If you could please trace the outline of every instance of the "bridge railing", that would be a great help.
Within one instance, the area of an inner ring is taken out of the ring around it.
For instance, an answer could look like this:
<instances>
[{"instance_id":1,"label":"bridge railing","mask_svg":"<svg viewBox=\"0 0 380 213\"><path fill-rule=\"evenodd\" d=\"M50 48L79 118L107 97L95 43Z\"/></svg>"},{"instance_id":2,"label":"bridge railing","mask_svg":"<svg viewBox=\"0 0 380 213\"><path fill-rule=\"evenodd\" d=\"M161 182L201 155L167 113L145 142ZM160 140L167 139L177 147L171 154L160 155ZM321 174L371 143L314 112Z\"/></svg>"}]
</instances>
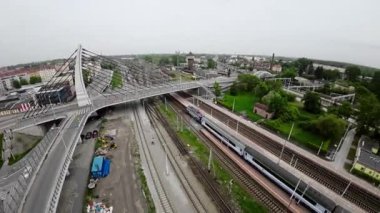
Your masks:
<instances>
[{"instance_id":1,"label":"bridge railing","mask_svg":"<svg viewBox=\"0 0 380 213\"><path fill-rule=\"evenodd\" d=\"M7 187L7 193L3 198L2 207L4 212L18 212L21 208L29 190L41 166L44 159L57 135L58 135L59 129L54 126L49 130L45 136L32 151L28 153L25 157L14 165L10 167L8 171L8 176L16 172L20 173L14 182L10 183Z\"/></svg>"},{"instance_id":2,"label":"bridge railing","mask_svg":"<svg viewBox=\"0 0 380 213\"><path fill-rule=\"evenodd\" d=\"M67 153L65 158L61 165L58 165L58 168L61 168L60 171L55 179L54 189L51 194L49 200L49 202L47 211L51 213L55 213L58 206L60 196L66 175L73 156L74 152L79 140L80 134L86 122L87 118L90 114L89 112L93 111L94 108L92 106L88 107L82 107L87 111L83 114L75 115L74 119L80 119L79 127L81 127L79 131L75 131L74 140L70 141L71 143L68 148L69 149L65 149ZM70 124L70 127L67 129L71 129L78 128L78 126L71 126L74 124ZM62 141L63 144L66 141Z\"/></svg>"}]
</instances>

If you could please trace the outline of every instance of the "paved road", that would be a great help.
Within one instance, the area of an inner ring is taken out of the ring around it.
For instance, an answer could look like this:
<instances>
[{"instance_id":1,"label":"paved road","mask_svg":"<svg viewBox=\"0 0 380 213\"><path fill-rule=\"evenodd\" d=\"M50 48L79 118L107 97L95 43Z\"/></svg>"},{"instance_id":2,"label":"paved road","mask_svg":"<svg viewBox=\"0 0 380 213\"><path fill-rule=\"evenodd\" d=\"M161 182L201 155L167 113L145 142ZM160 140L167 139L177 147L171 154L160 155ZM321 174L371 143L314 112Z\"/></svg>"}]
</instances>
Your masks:
<instances>
[{"instance_id":1,"label":"paved road","mask_svg":"<svg viewBox=\"0 0 380 213\"><path fill-rule=\"evenodd\" d=\"M340 149L337 153L335 157L335 159L333 163L333 167L336 169L343 169L344 171L344 167L347 157L347 156L350 150L350 148L354 139L355 133L356 133L356 129L353 129L349 130L346 136L343 141Z\"/></svg>"},{"instance_id":2,"label":"paved road","mask_svg":"<svg viewBox=\"0 0 380 213\"><path fill-rule=\"evenodd\" d=\"M29 192L24 205L23 212L45 212L45 210L48 206L50 199L50 194L53 190L56 185L56 178L61 170L61 166L66 158L67 153L66 148L70 147L73 142L74 144L74 138L78 132L78 127L81 121L84 117L84 115L80 115L74 116L63 126L64 129L58 137L50 152L36 177L35 181L32 186Z\"/></svg>"}]
</instances>

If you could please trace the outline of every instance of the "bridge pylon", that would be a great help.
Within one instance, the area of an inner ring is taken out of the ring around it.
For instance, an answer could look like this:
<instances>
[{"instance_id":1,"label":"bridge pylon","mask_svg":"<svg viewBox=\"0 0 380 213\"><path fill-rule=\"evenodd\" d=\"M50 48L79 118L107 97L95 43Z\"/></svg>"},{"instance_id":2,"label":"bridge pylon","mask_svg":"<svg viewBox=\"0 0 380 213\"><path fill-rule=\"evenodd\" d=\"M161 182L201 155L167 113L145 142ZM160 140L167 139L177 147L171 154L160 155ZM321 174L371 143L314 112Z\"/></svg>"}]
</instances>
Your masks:
<instances>
[{"instance_id":1,"label":"bridge pylon","mask_svg":"<svg viewBox=\"0 0 380 213\"><path fill-rule=\"evenodd\" d=\"M86 89L83 77L82 70L82 47L83 46L79 45L77 52L75 67L75 89L76 93L77 103L79 107L90 105L92 104L89 96Z\"/></svg>"}]
</instances>

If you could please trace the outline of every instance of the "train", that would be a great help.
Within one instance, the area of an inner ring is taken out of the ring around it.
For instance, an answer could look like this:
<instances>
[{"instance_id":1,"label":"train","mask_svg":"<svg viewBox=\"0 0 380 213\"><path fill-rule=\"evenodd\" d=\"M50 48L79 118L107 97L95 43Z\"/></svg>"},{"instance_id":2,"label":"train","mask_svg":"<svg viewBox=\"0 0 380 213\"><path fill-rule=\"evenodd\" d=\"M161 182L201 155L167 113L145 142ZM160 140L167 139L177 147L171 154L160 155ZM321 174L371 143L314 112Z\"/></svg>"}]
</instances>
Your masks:
<instances>
[{"instance_id":1,"label":"train","mask_svg":"<svg viewBox=\"0 0 380 213\"><path fill-rule=\"evenodd\" d=\"M220 126L203 115L198 109L193 106L189 105L186 109L189 115L203 126L207 130L224 144L232 150L249 164L252 166L271 181L278 186L287 193L291 195L292 193L294 198L306 207L314 212L323 213L330 213L331 211L322 204L318 203L307 195L300 191L300 187L295 191L294 184L290 184L286 179L277 174L270 169L266 167L255 158L256 153L251 147L247 146L243 143L238 140L234 136L227 132L222 130Z\"/></svg>"}]
</instances>

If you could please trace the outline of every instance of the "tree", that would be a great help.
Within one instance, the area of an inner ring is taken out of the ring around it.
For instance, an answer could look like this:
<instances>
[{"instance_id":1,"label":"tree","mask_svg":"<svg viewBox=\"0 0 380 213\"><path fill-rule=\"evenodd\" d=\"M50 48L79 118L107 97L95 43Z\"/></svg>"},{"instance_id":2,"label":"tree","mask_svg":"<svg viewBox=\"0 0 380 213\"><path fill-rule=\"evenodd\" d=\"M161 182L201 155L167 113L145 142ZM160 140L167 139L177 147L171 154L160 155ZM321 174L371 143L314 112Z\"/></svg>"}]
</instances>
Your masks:
<instances>
[{"instance_id":1,"label":"tree","mask_svg":"<svg viewBox=\"0 0 380 213\"><path fill-rule=\"evenodd\" d=\"M296 59L295 64L298 69L298 73L300 77L306 70L307 72L308 67L313 65L311 64L314 63L310 60L306 58L301 58L297 60Z\"/></svg>"},{"instance_id":2,"label":"tree","mask_svg":"<svg viewBox=\"0 0 380 213\"><path fill-rule=\"evenodd\" d=\"M31 83L29 84L34 84L42 82L42 78L38 75L39 76L31 76L29 82Z\"/></svg>"},{"instance_id":3,"label":"tree","mask_svg":"<svg viewBox=\"0 0 380 213\"><path fill-rule=\"evenodd\" d=\"M360 74L361 76L361 71L359 67L357 66L348 66L345 71L345 73L347 77L347 79L353 82L357 81L357 80L359 76Z\"/></svg>"},{"instance_id":4,"label":"tree","mask_svg":"<svg viewBox=\"0 0 380 213\"><path fill-rule=\"evenodd\" d=\"M83 80L85 84L85 86L86 86L91 83L90 73L89 70L85 69L82 69L82 72Z\"/></svg>"},{"instance_id":5,"label":"tree","mask_svg":"<svg viewBox=\"0 0 380 213\"><path fill-rule=\"evenodd\" d=\"M341 119L332 114L328 114L328 115L321 116L315 121L314 121L312 125L313 131L319 134L325 139L329 139L333 141L337 141L342 135L345 129L345 127L346 123Z\"/></svg>"},{"instance_id":6,"label":"tree","mask_svg":"<svg viewBox=\"0 0 380 213\"><path fill-rule=\"evenodd\" d=\"M347 119L348 118L350 117L353 111L350 103L346 101L342 103L343 104L339 106L337 110L338 115L342 117Z\"/></svg>"},{"instance_id":7,"label":"tree","mask_svg":"<svg viewBox=\"0 0 380 213\"><path fill-rule=\"evenodd\" d=\"M180 63L184 63L186 61L184 56L176 54L177 55L172 55L171 57L171 61L174 66L179 66Z\"/></svg>"},{"instance_id":8,"label":"tree","mask_svg":"<svg viewBox=\"0 0 380 213\"><path fill-rule=\"evenodd\" d=\"M359 102L360 103L359 107L359 111L357 117L358 128L359 132L364 133L369 133L371 128L375 128L375 132L378 132L380 124L380 104L375 95L374 94L370 94L366 96L361 96Z\"/></svg>"},{"instance_id":9,"label":"tree","mask_svg":"<svg viewBox=\"0 0 380 213\"><path fill-rule=\"evenodd\" d=\"M287 105L287 100L284 96L283 98L279 93L274 93L273 98L272 96L269 102L269 110L272 112L274 112L276 117L279 117L282 112L286 109Z\"/></svg>"},{"instance_id":10,"label":"tree","mask_svg":"<svg viewBox=\"0 0 380 213\"><path fill-rule=\"evenodd\" d=\"M238 77L238 90L240 91L249 92L253 92L254 87L260 82L260 79L253 75L247 74L240 74Z\"/></svg>"},{"instance_id":11,"label":"tree","mask_svg":"<svg viewBox=\"0 0 380 213\"><path fill-rule=\"evenodd\" d=\"M162 57L161 57L159 61L159 65L163 66L166 65L170 64L170 60L169 57L164 56Z\"/></svg>"},{"instance_id":12,"label":"tree","mask_svg":"<svg viewBox=\"0 0 380 213\"><path fill-rule=\"evenodd\" d=\"M218 82L215 82L213 88L214 86L214 93L216 97L219 97L221 94L221 88Z\"/></svg>"},{"instance_id":13,"label":"tree","mask_svg":"<svg viewBox=\"0 0 380 213\"><path fill-rule=\"evenodd\" d=\"M319 66L315 69L314 74L315 78L318 79L322 79L324 70L322 66Z\"/></svg>"},{"instance_id":14,"label":"tree","mask_svg":"<svg viewBox=\"0 0 380 213\"><path fill-rule=\"evenodd\" d=\"M19 81L15 79L14 79L12 83L13 87L17 89L21 88L21 85Z\"/></svg>"},{"instance_id":15,"label":"tree","mask_svg":"<svg viewBox=\"0 0 380 213\"><path fill-rule=\"evenodd\" d=\"M284 69L283 74L282 72L281 77L285 78L289 78L293 79L295 78L297 74L295 68L293 67L289 68Z\"/></svg>"},{"instance_id":16,"label":"tree","mask_svg":"<svg viewBox=\"0 0 380 213\"><path fill-rule=\"evenodd\" d=\"M320 113L321 107L320 96L316 93L313 92L309 92L305 94L303 98L304 104L304 109L309 112L315 114Z\"/></svg>"},{"instance_id":17,"label":"tree","mask_svg":"<svg viewBox=\"0 0 380 213\"><path fill-rule=\"evenodd\" d=\"M233 83L230 88L230 95L235 96L237 95L238 91L236 82L233 82Z\"/></svg>"},{"instance_id":18,"label":"tree","mask_svg":"<svg viewBox=\"0 0 380 213\"><path fill-rule=\"evenodd\" d=\"M208 69L215 69L217 67L217 63L212 59L207 59L207 65Z\"/></svg>"},{"instance_id":19,"label":"tree","mask_svg":"<svg viewBox=\"0 0 380 213\"><path fill-rule=\"evenodd\" d=\"M20 79L20 84L23 85L28 85L29 83L27 79L21 78Z\"/></svg>"},{"instance_id":20,"label":"tree","mask_svg":"<svg viewBox=\"0 0 380 213\"><path fill-rule=\"evenodd\" d=\"M334 81L340 77L340 74L338 70L324 70L322 74L323 79L331 81Z\"/></svg>"},{"instance_id":21,"label":"tree","mask_svg":"<svg viewBox=\"0 0 380 213\"><path fill-rule=\"evenodd\" d=\"M378 72L375 72L373 77L370 83L369 88L372 92L376 94L378 99L380 99L380 71L376 71Z\"/></svg>"},{"instance_id":22,"label":"tree","mask_svg":"<svg viewBox=\"0 0 380 213\"><path fill-rule=\"evenodd\" d=\"M260 82L255 88L254 90L256 97L257 95L260 99L264 96L269 92L269 89L266 83L263 81L264 82Z\"/></svg>"}]
</instances>

